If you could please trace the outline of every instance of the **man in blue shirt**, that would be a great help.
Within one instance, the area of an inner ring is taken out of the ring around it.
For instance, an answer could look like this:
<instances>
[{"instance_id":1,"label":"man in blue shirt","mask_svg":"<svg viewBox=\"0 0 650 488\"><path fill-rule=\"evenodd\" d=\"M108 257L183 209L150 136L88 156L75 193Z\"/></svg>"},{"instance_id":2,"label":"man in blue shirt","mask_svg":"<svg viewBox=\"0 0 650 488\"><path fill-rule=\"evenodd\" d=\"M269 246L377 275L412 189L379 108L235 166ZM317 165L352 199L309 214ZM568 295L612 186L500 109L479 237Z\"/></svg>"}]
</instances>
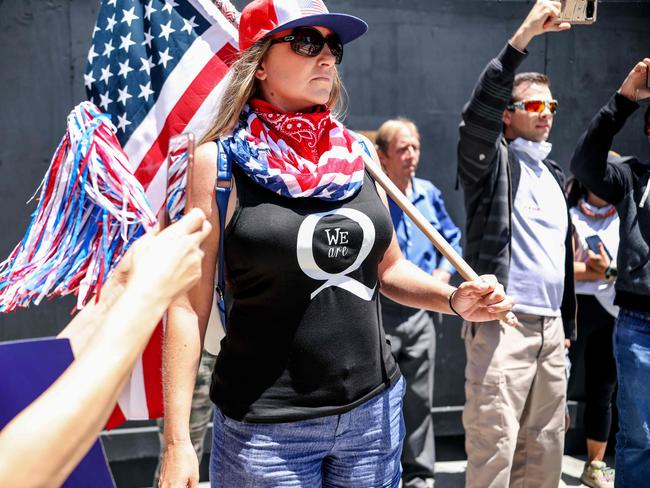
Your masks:
<instances>
[{"instance_id":1,"label":"man in blue shirt","mask_svg":"<svg viewBox=\"0 0 650 488\"><path fill-rule=\"evenodd\" d=\"M382 296L382 314L385 331L391 343L392 351L407 382L407 389L404 399L404 416L406 432L402 456L403 475L401 484L405 488L424 488L433 486L435 455L433 422L431 415L434 375L436 334L432 317L424 310L415 309L398 304ZM420 152L420 141L418 129L412 121L402 118L384 122L377 132L376 141L379 156L384 170L390 178L424 216L461 255L462 251L460 246L461 232L448 215L439 191L431 182L414 177L419 162ZM404 256L422 269L443 281L448 283L455 270L396 203L389 199L389 205L397 240Z\"/></svg>"}]
</instances>

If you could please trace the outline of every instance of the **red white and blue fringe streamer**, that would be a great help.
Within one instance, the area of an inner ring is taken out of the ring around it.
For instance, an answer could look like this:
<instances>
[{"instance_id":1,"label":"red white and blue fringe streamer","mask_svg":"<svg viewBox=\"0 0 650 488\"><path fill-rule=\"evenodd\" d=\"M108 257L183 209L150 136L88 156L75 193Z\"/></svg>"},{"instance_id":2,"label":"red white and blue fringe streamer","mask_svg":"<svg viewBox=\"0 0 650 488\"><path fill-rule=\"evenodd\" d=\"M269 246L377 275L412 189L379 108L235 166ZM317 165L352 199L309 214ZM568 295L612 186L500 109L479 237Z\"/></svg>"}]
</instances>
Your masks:
<instances>
[{"instance_id":1,"label":"red white and blue fringe streamer","mask_svg":"<svg viewBox=\"0 0 650 488\"><path fill-rule=\"evenodd\" d=\"M156 220L142 186L134 176L128 160L115 135L116 130L109 117L90 102L83 102L73 109L68 118L67 132L58 147L43 181L38 205L23 240L0 266L0 312L6 312L40 302L44 298L75 293L78 297L78 308L82 307L93 294L100 289L108 274L135 240L155 225Z\"/></svg>"}]
</instances>

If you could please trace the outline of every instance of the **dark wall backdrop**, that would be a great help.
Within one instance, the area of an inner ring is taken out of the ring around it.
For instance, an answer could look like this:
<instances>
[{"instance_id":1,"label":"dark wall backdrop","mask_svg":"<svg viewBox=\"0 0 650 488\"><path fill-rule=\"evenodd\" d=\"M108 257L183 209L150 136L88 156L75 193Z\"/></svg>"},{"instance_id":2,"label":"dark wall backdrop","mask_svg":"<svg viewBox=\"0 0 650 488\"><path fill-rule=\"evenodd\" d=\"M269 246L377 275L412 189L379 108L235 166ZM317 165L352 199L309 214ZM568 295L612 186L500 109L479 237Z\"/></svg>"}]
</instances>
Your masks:
<instances>
[{"instance_id":1,"label":"dark wall backdrop","mask_svg":"<svg viewBox=\"0 0 650 488\"><path fill-rule=\"evenodd\" d=\"M330 10L358 14L371 25L367 35L347 47L341 71L350 96L348 125L356 129L375 130L386 118L403 115L414 119L422 134L422 157L419 175L432 180L443 191L449 212L461 227L464 222L461 192L454 190L456 174L455 150L460 111L483 67L502 47L531 7L532 1L428 0L325 0ZM65 129L65 116L74 105L84 99L83 72L99 3L91 0L0 0L0 256L3 260L23 235L35 204L25 204L39 184L55 148ZM589 27L575 26L571 31L535 39L522 69L543 71L551 75L553 95L561 102L551 137L554 147L552 157L567 169L573 146L591 116L611 96L635 62L650 53L650 1L606 1L600 3L598 24ZM435 398L437 405L461 405L464 357L458 321L448 317L438 329L438 352ZM0 340L56 334L68 321L74 300L60 299L0 317ZM634 153L648 158L650 151L641 131L641 118L638 112L615 141L615 148L622 153ZM235 1L239 9L247 2Z\"/></svg>"}]
</instances>

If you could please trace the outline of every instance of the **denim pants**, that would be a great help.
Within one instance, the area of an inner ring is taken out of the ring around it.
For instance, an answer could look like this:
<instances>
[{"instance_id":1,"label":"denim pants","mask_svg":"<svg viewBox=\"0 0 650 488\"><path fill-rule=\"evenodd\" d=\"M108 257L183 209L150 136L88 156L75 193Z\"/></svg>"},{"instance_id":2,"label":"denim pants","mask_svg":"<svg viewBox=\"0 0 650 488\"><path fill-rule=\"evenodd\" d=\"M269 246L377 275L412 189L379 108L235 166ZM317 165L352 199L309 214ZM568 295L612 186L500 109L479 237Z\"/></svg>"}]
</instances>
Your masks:
<instances>
[{"instance_id":1,"label":"denim pants","mask_svg":"<svg viewBox=\"0 0 650 488\"><path fill-rule=\"evenodd\" d=\"M614 334L614 351L618 376L617 406L619 411L619 431L617 435L616 456L616 477L615 484L617 488L636 488L646 486L650 483L650 324L650 313L621 309L616 324Z\"/></svg>"},{"instance_id":2,"label":"denim pants","mask_svg":"<svg viewBox=\"0 0 650 488\"><path fill-rule=\"evenodd\" d=\"M210 466L211 488L341 487L360 488L395 488L399 485L401 474L400 458L404 433L404 424L402 414L402 401L406 382L401 378L391 388L344 414L286 423L268 423L264 424L239 422L225 416L215 407L212 452Z\"/></svg>"}]
</instances>

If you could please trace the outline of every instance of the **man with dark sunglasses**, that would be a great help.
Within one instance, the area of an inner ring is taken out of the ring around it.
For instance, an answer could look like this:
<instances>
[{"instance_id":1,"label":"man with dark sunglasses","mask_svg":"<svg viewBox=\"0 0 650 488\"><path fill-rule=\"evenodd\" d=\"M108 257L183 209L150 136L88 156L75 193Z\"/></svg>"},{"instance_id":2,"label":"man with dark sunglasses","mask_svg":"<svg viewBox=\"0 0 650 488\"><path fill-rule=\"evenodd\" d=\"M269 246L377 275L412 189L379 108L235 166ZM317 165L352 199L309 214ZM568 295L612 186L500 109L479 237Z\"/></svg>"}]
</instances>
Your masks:
<instances>
[{"instance_id":1,"label":"man with dark sunglasses","mask_svg":"<svg viewBox=\"0 0 650 488\"><path fill-rule=\"evenodd\" d=\"M552 145L547 142L558 105L552 96L548 77L540 73L514 74L526 55L526 47L533 38L544 33L569 29L570 25L559 21L561 2L538 0L524 21L499 55L487 65L463 111L458 152L458 176L463 188L467 216L465 258L480 273L494 273L516 299L515 311L521 324L515 328L498 321L480 325L466 321L463 328L467 358L465 391L466 401L463 417L468 459L466 483L469 488L520 486L557 488L560 479L563 450L566 396L565 347L575 335L575 301L570 221L563 190L564 178L561 168L548 158Z\"/></svg>"},{"instance_id":2,"label":"man with dark sunglasses","mask_svg":"<svg viewBox=\"0 0 650 488\"><path fill-rule=\"evenodd\" d=\"M616 486L627 487L647 486L650 478L650 386L648 379L650 375L650 261L649 257L650 239L650 161L642 162L636 157L621 158L617 161L608 161L607 157L615 135L621 130L626 121L639 107L639 102L650 97L648 78L650 71L650 58L646 58L636 64L619 89L609 101L596 115L579 141L571 162L571 170L590 191L615 206L620 218L620 240L617 259L616 304L621 308L615 326L613 341L618 383L617 404L619 412L619 429L616 447ZM644 115L644 132L650 143L650 106Z\"/></svg>"}]
</instances>

